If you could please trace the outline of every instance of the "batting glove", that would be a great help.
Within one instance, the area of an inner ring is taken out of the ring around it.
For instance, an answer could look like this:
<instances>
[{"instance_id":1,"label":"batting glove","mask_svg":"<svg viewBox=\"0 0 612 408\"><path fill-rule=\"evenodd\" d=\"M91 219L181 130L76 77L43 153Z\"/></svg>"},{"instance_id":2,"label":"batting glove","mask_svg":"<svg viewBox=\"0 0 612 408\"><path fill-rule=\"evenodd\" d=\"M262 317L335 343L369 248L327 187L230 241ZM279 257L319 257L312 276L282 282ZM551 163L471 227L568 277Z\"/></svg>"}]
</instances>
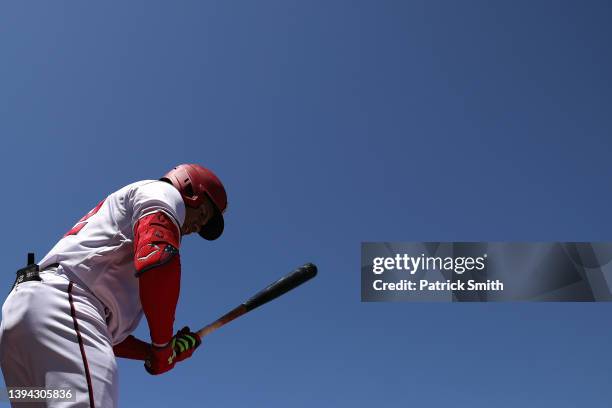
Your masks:
<instances>
[{"instance_id":1,"label":"batting glove","mask_svg":"<svg viewBox=\"0 0 612 408\"><path fill-rule=\"evenodd\" d=\"M173 339L174 341L174 349L176 356L175 361L177 362L182 361L192 356L194 352L201 344L201 340L199 336L195 333L191 332L190 328L186 326L177 332Z\"/></svg>"},{"instance_id":2,"label":"batting glove","mask_svg":"<svg viewBox=\"0 0 612 408\"><path fill-rule=\"evenodd\" d=\"M152 375L159 375L172 369L176 362L176 354L174 348L175 339L174 338L164 347L151 346L150 352L146 360L144 366L147 372Z\"/></svg>"}]
</instances>

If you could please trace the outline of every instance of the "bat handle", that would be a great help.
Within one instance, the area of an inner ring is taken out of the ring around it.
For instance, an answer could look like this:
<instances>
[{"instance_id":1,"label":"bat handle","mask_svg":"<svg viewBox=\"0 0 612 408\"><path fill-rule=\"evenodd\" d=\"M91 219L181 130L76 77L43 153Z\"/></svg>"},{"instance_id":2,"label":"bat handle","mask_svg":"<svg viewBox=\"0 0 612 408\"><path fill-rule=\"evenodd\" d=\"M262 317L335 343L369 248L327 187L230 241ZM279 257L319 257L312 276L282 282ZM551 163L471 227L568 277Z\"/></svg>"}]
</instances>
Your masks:
<instances>
[{"instance_id":1,"label":"bat handle","mask_svg":"<svg viewBox=\"0 0 612 408\"><path fill-rule=\"evenodd\" d=\"M195 333L201 339L205 336L211 333L220 327L221 326L217 326L213 323L201 329Z\"/></svg>"},{"instance_id":2,"label":"bat handle","mask_svg":"<svg viewBox=\"0 0 612 408\"><path fill-rule=\"evenodd\" d=\"M240 316L244 314L248 311L244 304L241 304L215 321L201 329L196 332L200 339L209 334L228 323Z\"/></svg>"}]
</instances>

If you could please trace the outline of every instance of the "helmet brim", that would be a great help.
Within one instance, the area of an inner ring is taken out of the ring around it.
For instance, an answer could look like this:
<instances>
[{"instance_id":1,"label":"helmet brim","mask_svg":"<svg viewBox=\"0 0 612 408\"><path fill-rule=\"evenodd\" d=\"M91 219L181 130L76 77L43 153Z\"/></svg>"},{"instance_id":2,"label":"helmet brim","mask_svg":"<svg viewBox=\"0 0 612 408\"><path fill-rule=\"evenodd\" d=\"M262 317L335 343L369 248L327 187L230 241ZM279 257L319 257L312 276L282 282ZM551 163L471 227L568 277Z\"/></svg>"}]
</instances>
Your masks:
<instances>
[{"instance_id":1,"label":"helmet brim","mask_svg":"<svg viewBox=\"0 0 612 408\"><path fill-rule=\"evenodd\" d=\"M217 210L214 216L200 229L199 234L202 238L210 241L215 240L221 236L223 232L224 228L224 220L223 216L220 211Z\"/></svg>"}]
</instances>

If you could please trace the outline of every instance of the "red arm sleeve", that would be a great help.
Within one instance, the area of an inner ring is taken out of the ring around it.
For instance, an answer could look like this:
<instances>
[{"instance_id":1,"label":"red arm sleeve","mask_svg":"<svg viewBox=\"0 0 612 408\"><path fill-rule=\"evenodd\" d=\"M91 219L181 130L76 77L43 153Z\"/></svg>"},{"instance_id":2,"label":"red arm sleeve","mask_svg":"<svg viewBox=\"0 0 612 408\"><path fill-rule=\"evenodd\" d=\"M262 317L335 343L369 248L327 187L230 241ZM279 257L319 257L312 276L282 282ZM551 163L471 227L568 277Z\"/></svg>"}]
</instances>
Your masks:
<instances>
[{"instance_id":1,"label":"red arm sleeve","mask_svg":"<svg viewBox=\"0 0 612 408\"><path fill-rule=\"evenodd\" d=\"M143 217L136 223L134 236L135 254L134 261L139 282L139 294L142 307L149 326L152 342L156 345L163 345L170 341L174 333L173 326L180 287L180 256L178 250L180 235L178 228L166 213L160 211Z\"/></svg>"},{"instance_id":2,"label":"red arm sleeve","mask_svg":"<svg viewBox=\"0 0 612 408\"><path fill-rule=\"evenodd\" d=\"M149 353L150 348L150 344L138 339L135 337L130 335L122 342L112 347L116 357L138 360L144 361Z\"/></svg>"},{"instance_id":3,"label":"red arm sleeve","mask_svg":"<svg viewBox=\"0 0 612 408\"><path fill-rule=\"evenodd\" d=\"M173 325L175 317L175 312L178 301L180 286L180 261L177 255L171 261L163 265L150 270L146 273L140 276L139 288L140 298L143 310L149 326L152 342L156 345L160 346L165 344L170 341L174 334Z\"/></svg>"}]
</instances>

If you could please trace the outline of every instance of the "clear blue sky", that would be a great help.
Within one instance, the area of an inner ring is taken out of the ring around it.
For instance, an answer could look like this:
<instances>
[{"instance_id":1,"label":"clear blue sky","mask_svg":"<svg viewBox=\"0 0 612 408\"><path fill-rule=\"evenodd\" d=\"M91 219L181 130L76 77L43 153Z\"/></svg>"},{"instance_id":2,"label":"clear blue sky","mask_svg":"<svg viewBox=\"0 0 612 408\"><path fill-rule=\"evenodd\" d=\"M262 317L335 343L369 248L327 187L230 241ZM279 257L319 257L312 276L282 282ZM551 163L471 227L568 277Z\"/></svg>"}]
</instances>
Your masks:
<instances>
[{"instance_id":1,"label":"clear blue sky","mask_svg":"<svg viewBox=\"0 0 612 408\"><path fill-rule=\"evenodd\" d=\"M186 238L182 250L183 284L176 324L200 328L295 266L311 260L321 267L318 279L209 336L196 356L162 377L148 376L139 362L120 361L120 402L122 406L297 407L413 406L418 407L609 407L612 395L609 383L612 354L612 306L607 304L360 304L360 241L487 240L611 240L610 203L612 104L611 3L604 1L276 1L3 2L0 6L0 127L4 192L1 202L4 270L0 282L7 291L29 250L42 256L72 224L109 192L138 179L157 178L178 162L199 162L214 169L226 183L230 201L225 236L214 244ZM144 323L136 334L147 336Z\"/></svg>"}]
</instances>

